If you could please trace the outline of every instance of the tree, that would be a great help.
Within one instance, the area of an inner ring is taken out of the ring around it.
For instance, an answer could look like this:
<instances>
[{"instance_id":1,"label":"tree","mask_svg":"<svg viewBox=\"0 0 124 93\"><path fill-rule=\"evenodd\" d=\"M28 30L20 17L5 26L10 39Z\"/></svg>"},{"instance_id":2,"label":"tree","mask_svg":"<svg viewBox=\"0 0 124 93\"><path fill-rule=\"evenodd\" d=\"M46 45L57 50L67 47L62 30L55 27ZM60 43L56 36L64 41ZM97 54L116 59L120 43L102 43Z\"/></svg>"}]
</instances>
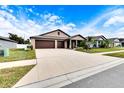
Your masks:
<instances>
[{"instance_id":1,"label":"tree","mask_svg":"<svg viewBox=\"0 0 124 93\"><path fill-rule=\"evenodd\" d=\"M11 33L9 33L9 39L16 41L17 41L18 44L30 44L30 40L29 39L25 40L21 37L18 36L18 35Z\"/></svg>"},{"instance_id":2,"label":"tree","mask_svg":"<svg viewBox=\"0 0 124 93\"><path fill-rule=\"evenodd\" d=\"M92 37L88 37L87 41L90 42L92 42Z\"/></svg>"},{"instance_id":3,"label":"tree","mask_svg":"<svg viewBox=\"0 0 124 93\"><path fill-rule=\"evenodd\" d=\"M113 44L111 40L105 40L107 49L108 47L112 47Z\"/></svg>"},{"instance_id":4,"label":"tree","mask_svg":"<svg viewBox=\"0 0 124 93\"><path fill-rule=\"evenodd\" d=\"M111 47L112 43L110 40L102 40L104 41L99 41L101 42L100 47L103 48L107 48Z\"/></svg>"},{"instance_id":5,"label":"tree","mask_svg":"<svg viewBox=\"0 0 124 93\"><path fill-rule=\"evenodd\" d=\"M9 33L9 38L12 40L18 41L18 36L15 34Z\"/></svg>"},{"instance_id":6,"label":"tree","mask_svg":"<svg viewBox=\"0 0 124 93\"><path fill-rule=\"evenodd\" d=\"M107 41L101 40L103 41L99 41L100 43L100 48L106 48L107 46Z\"/></svg>"},{"instance_id":7,"label":"tree","mask_svg":"<svg viewBox=\"0 0 124 93\"><path fill-rule=\"evenodd\" d=\"M24 44L25 43L26 44L30 44L30 40L29 39L25 40Z\"/></svg>"},{"instance_id":8,"label":"tree","mask_svg":"<svg viewBox=\"0 0 124 93\"><path fill-rule=\"evenodd\" d=\"M84 41L80 41L78 44L78 47L84 47L86 43L85 39Z\"/></svg>"}]
</instances>

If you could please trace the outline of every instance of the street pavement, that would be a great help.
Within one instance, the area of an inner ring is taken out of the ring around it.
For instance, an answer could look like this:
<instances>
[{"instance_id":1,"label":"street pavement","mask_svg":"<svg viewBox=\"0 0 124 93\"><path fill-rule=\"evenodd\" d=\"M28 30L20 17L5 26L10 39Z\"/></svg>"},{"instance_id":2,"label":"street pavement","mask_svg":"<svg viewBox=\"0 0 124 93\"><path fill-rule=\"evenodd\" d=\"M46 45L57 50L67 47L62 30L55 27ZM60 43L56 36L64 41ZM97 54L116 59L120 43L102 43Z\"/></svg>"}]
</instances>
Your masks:
<instances>
[{"instance_id":1,"label":"street pavement","mask_svg":"<svg viewBox=\"0 0 124 93\"><path fill-rule=\"evenodd\" d=\"M100 73L93 75L89 77L73 83L69 85L62 87L65 88L124 88L124 64L122 64L120 65L115 67L104 71Z\"/></svg>"}]
</instances>

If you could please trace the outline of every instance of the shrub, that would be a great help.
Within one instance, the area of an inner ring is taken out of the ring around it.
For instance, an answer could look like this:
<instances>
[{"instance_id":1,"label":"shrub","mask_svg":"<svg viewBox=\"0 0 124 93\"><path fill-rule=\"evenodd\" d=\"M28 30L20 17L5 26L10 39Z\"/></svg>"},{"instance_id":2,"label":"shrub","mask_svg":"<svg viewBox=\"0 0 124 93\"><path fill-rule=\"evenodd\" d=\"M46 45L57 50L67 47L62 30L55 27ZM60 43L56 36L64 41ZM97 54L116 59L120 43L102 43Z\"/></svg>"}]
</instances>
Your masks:
<instances>
[{"instance_id":1,"label":"shrub","mask_svg":"<svg viewBox=\"0 0 124 93\"><path fill-rule=\"evenodd\" d=\"M33 50L33 46L32 45L30 45L28 46L26 47L29 48L32 50Z\"/></svg>"},{"instance_id":2,"label":"shrub","mask_svg":"<svg viewBox=\"0 0 124 93\"><path fill-rule=\"evenodd\" d=\"M84 47L86 45L86 41L80 41L78 45L78 47Z\"/></svg>"}]
</instances>

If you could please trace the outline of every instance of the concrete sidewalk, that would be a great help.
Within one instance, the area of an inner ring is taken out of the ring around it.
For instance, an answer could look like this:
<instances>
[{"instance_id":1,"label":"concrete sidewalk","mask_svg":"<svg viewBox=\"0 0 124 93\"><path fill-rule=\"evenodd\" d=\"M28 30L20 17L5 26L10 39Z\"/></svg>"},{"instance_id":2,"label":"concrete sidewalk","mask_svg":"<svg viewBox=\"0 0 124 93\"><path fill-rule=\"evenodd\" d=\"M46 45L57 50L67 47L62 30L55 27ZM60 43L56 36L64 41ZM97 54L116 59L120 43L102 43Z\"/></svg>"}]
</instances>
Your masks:
<instances>
[{"instance_id":1,"label":"concrete sidewalk","mask_svg":"<svg viewBox=\"0 0 124 93\"><path fill-rule=\"evenodd\" d=\"M83 72L79 72L80 75L84 73L84 71L87 72L87 70L89 71L93 70L93 67L98 67L97 70L98 73L100 70L98 66L105 64L107 65L109 64L113 65L116 64L116 66L119 62L119 64L123 63L123 59L121 58L110 57L108 56L96 55L80 52L71 50L63 49L38 49L40 50L36 50L37 61L37 65L16 84L15 85L14 87L21 87L26 85L30 85L36 82L43 82L41 83L36 83L35 85L29 86L27 87L45 87L54 84L58 82L62 82L63 80L67 81L66 84L71 82L69 81L68 80L67 75L68 73L68 77L72 75L72 77L76 77L75 74L72 73L76 72L81 71ZM104 66L103 69L105 70L107 67ZM90 68L90 70L87 69Z\"/></svg>"},{"instance_id":2,"label":"concrete sidewalk","mask_svg":"<svg viewBox=\"0 0 124 93\"><path fill-rule=\"evenodd\" d=\"M23 60L10 62L6 62L0 63L0 69L10 68L15 67L23 66L32 65L36 64L36 59L31 59L33 60Z\"/></svg>"}]
</instances>

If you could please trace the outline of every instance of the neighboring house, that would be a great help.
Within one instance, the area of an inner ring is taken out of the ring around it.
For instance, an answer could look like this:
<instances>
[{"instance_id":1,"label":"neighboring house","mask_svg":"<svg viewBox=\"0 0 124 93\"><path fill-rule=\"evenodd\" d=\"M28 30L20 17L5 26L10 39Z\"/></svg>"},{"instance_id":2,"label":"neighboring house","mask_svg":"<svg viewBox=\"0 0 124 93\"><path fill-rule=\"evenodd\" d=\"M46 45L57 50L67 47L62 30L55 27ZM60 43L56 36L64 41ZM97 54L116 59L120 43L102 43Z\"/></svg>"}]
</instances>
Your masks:
<instances>
[{"instance_id":1,"label":"neighboring house","mask_svg":"<svg viewBox=\"0 0 124 93\"><path fill-rule=\"evenodd\" d=\"M90 36L86 37L88 42L89 41L93 42L94 43L90 43L90 47L93 48L94 47L99 48L101 44L101 41L106 40L108 40L102 35L98 36Z\"/></svg>"},{"instance_id":2,"label":"neighboring house","mask_svg":"<svg viewBox=\"0 0 124 93\"><path fill-rule=\"evenodd\" d=\"M124 38L119 38L120 42L121 42L121 46L124 47Z\"/></svg>"},{"instance_id":3,"label":"neighboring house","mask_svg":"<svg viewBox=\"0 0 124 93\"><path fill-rule=\"evenodd\" d=\"M17 42L8 38L0 36L0 48L16 48L17 46Z\"/></svg>"},{"instance_id":4,"label":"neighboring house","mask_svg":"<svg viewBox=\"0 0 124 93\"><path fill-rule=\"evenodd\" d=\"M83 40L85 40L87 39L80 35L71 36L59 29L58 29L50 32L49 32L39 35L30 37L31 41L32 46L33 44L33 49L46 48L71 48L69 49L73 48L76 48L79 43Z\"/></svg>"},{"instance_id":5,"label":"neighboring house","mask_svg":"<svg viewBox=\"0 0 124 93\"><path fill-rule=\"evenodd\" d=\"M111 38L108 40L111 40L113 47L124 47L124 38Z\"/></svg>"}]
</instances>

